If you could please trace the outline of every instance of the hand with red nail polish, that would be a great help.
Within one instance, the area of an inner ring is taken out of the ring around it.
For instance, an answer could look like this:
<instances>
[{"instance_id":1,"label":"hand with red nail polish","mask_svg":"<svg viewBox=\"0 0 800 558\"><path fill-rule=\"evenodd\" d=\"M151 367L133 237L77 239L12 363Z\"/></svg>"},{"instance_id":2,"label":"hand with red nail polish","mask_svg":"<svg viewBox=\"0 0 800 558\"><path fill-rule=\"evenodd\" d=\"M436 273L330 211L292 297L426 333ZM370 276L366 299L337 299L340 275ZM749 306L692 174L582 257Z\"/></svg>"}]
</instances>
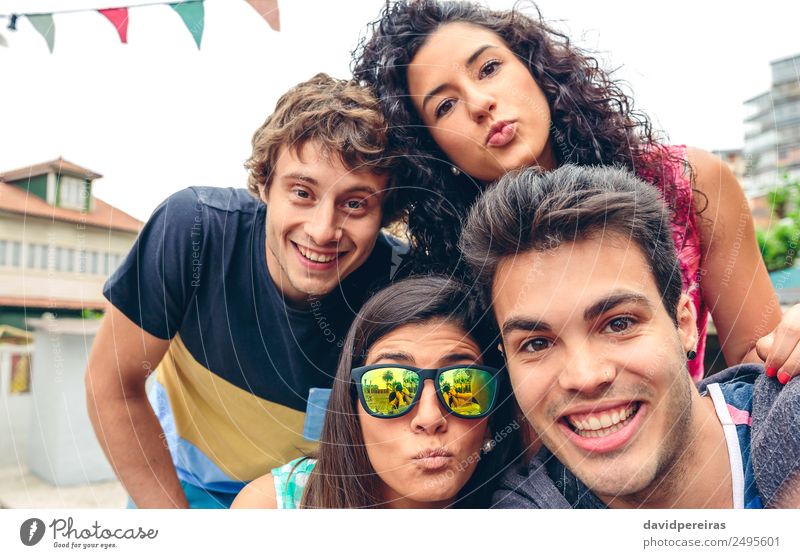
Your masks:
<instances>
[{"instance_id":1,"label":"hand with red nail polish","mask_svg":"<svg viewBox=\"0 0 800 558\"><path fill-rule=\"evenodd\" d=\"M784 313L780 322L774 331L757 340L755 348L757 355L765 362L765 374L769 377L776 377L781 384L785 385L792 378L800 373L800 305L795 305Z\"/></svg>"}]
</instances>

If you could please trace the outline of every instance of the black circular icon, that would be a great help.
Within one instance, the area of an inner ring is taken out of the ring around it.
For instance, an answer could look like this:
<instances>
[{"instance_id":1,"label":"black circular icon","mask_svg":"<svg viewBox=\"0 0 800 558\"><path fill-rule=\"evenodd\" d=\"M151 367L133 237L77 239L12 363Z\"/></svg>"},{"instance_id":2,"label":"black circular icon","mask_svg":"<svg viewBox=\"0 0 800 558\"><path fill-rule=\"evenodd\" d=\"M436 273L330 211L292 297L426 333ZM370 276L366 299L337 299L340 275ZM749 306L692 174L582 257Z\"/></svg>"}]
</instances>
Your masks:
<instances>
[{"instance_id":1,"label":"black circular icon","mask_svg":"<svg viewBox=\"0 0 800 558\"><path fill-rule=\"evenodd\" d=\"M45 533L45 524L41 519L35 518L30 518L22 523L20 530L20 538L22 543L27 546L33 546L40 542Z\"/></svg>"}]
</instances>

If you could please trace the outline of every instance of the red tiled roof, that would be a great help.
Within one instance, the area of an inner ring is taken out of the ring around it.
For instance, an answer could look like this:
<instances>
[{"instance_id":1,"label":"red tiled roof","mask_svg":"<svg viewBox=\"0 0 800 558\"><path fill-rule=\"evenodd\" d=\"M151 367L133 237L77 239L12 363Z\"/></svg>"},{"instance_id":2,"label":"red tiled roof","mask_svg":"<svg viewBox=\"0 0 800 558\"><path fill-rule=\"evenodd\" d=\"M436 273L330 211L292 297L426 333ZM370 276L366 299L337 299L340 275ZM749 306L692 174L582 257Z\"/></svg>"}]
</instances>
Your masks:
<instances>
[{"instance_id":1,"label":"red tiled roof","mask_svg":"<svg viewBox=\"0 0 800 558\"><path fill-rule=\"evenodd\" d=\"M78 310L82 309L99 310L104 310L107 304L105 300L90 300L58 299L46 297L26 297L0 296L0 306L53 309L71 309Z\"/></svg>"},{"instance_id":2,"label":"red tiled roof","mask_svg":"<svg viewBox=\"0 0 800 558\"><path fill-rule=\"evenodd\" d=\"M60 158L55 160L37 164L5 172L0 172L0 182L14 182L22 179L26 179L48 173L52 171L58 174L66 174L88 179L92 180L102 178L102 175L89 170L67 161Z\"/></svg>"},{"instance_id":3,"label":"red tiled roof","mask_svg":"<svg viewBox=\"0 0 800 558\"><path fill-rule=\"evenodd\" d=\"M143 225L141 221L114 207L98 198L94 197L94 211L85 212L52 206L42 199L33 195L29 195L26 190L13 185L0 182L0 211L4 211L54 220L82 224L114 230L128 231L138 233Z\"/></svg>"}]
</instances>

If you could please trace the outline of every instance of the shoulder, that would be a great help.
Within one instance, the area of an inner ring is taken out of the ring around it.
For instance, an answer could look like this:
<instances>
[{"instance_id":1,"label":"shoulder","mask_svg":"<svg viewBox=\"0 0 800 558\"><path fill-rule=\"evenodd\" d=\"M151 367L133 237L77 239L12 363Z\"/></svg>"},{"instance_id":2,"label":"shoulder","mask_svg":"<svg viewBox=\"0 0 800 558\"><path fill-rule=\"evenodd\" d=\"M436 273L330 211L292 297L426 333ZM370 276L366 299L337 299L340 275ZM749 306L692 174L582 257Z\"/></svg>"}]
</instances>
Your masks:
<instances>
[{"instance_id":1,"label":"shoulder","mask_svg":"<svg viewBox=\"0 0 800 558\"><path fill-rule=\"evenodd\" d=\"M300 507L304 491L310 476L316 464L316 458L300 457L278 468L272 469L273 488L276 492L276 507L287 509L296 509Z\"/></svg>"},{"instance_id":2,"label":"shoulder","mask_svg":"<svg viewBox=\"0 0 800 558\"><path fill-rule=\"evenodd\" d=\"M794 379L782 387L775 378L763 376L756 381L753 405L753 429L751 449L759 491L766 507L800 507L800 380Z\"/></svg>"},{"instance_id":3,"label":"shoulder","mask_svg":"<svg viewBox=\"0 0 800 558\"><path fill-rule=\"evenodd\" d=\"M714 155L700 149L688 148L688 159L693 171L693 186L696 211L706 218L699 222L703 244L707 246L713 241L721 241L732 242L733 235L727 234L733 227L743 227L742 231L753 225L749 206L743 190L736 177L726 163ZM729 254L724 250L716 250L711 253L726 262Z\"/></svg>"},{"instance_id":4,"label":"shoulder","mask_svg":"<svg viewBox=\"0 0 800 558\"><path fill-rule=\"evenodd\" d=\"M752 393L753 386L759 377L764 375L764 368L762 364L746 363L727 368L721 371L706 377L695 384L698 390L702 394L707 393L709 384L718 384L721 388L727 399L727 393L731 390L738 390L745 389Z\"/></svg>"},{"instance_id":5,"label":"shoulder","mask_svg":"<svg viewBox=\"0 0 800 558\"><path fill-rule=\"evenodd\" d=\"M247 484L237 496L230 508L245 509L273 509L277 508L277 498L273 474L267 474Z\"/></svg>"},{"instance_id":6,"label":"shoulder","mask_svg":"<svg viewBox=\"0 0 800 558\"><path fill-rule=\"evenodd\" d=\"M210 209L227 212L233 212L242 211L249 212L256 211L263 203L248 191L244 189L194 186L186 189L192 192L197 204Z\"/></svg>"},{"instance_id":7,"label":"shoulder","mask_svg":"<svg viewBox=\"0 0 800 558\"><path fill-rule=\"evenodd\" d=\"M509 466L501 478L500 483L492 498L492 508L507 509L516 509L527 508L536 509L571 508L570 504L551 479L549 475L544 462L540 460L545 455L550 455L545 450L538 456L533 458L527 466L522 463L517 463Z\"/></svg>"},{"instance_id":8,"label":"shoulder","mask_svg":"<svg viewBox=\"0 0 800 558\"><path fill-rule=\"evenodd\" d=\"M729 167L718 157L704 150L693 147L687 147L686 151L688 161L692 168L694 175L694 185L696 189L708 195L718 193L731 181L738 185L738 182Z\"/></svg>"},{"instance_id":9,"label":"shoulder","mask_svg":"<svg viewBox=\"0 0 800 558\"><path fill-rule=\"evenodd\" d=\"M209 211L222 212L242 212L255 213L262 203L244 189L208 187L188 187L172 194L158 206L151 217L150 221L164 220L168 223L181 225L197 221L207 221Z\"/></svg>"}]
</instances>

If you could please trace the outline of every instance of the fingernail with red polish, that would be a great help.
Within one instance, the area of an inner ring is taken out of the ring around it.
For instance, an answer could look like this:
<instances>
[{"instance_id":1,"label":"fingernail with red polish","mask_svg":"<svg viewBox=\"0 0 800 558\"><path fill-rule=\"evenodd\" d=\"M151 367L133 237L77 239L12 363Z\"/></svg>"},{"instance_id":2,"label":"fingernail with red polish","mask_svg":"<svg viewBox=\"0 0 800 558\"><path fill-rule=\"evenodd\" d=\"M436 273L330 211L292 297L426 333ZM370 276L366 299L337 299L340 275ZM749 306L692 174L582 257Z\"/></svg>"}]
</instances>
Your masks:
<instances>
[{"instance_id":1,"label":"fingernail with red polish","mask_svg":"<svg viewBox=\"0 0 800 558\"><path fill-rule=\"evenodd\" d=\"M771 377L775 377L777 373L777 368L773 367L767 367L765 371L766 376Z\"/></svg>"},{"instance_id":2,"label":"fingernail with red polish","mask_svg":"<svg viewBox=\"0 0 800 558\"><path fill-rule=\"evenodd\" d=\"M784 372L780 372L782 373L778 374L777 378L780 383L784 385L791 379L789 375Z\"/></svg>"}]
</instances>

